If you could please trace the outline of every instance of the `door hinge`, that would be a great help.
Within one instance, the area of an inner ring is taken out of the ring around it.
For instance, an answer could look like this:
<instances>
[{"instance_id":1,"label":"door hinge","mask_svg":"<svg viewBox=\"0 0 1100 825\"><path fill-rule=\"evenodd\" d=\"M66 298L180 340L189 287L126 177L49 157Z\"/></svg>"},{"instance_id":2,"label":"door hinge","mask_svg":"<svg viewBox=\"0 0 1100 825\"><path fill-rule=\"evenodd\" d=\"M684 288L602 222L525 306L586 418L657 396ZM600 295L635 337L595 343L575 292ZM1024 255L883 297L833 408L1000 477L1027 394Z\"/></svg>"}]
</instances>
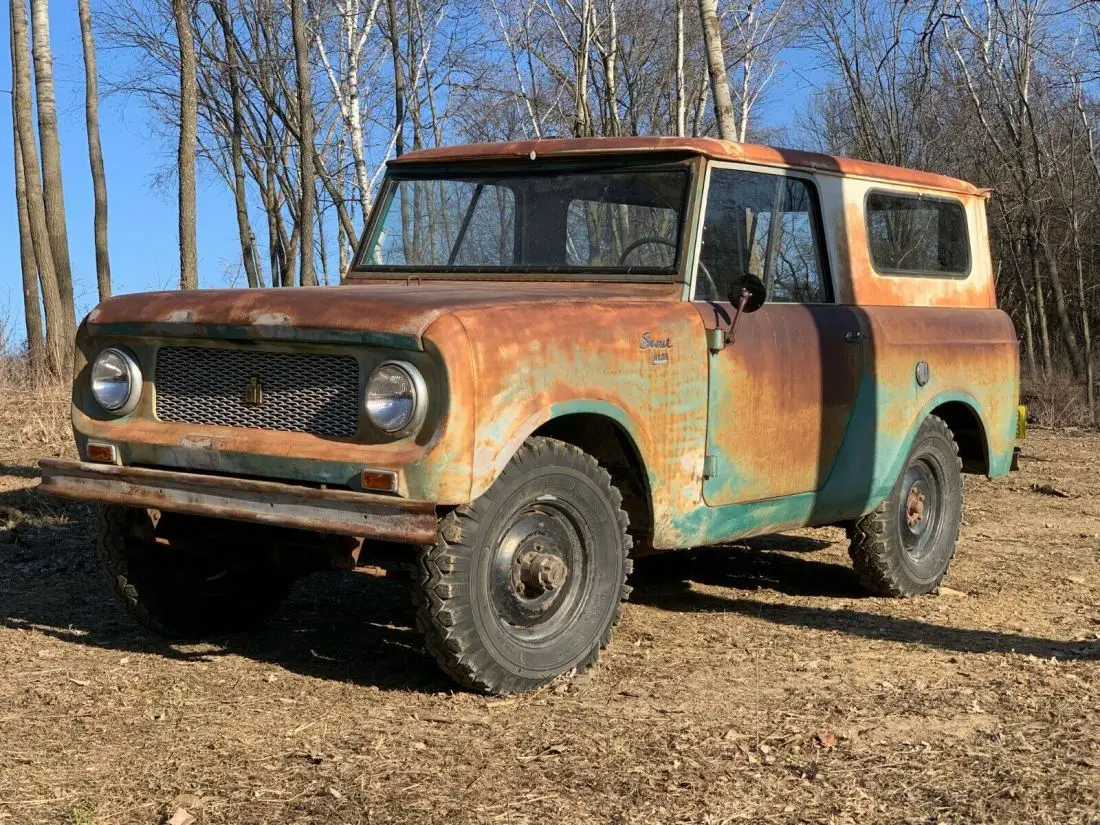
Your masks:
<instances>
[{"instance_id":1,"label":"door hinge","mask_svg":"<svg viewBox=\"0 0 1100 825\"><path fill-rule=\"evenodd\" d=\"M705 455L703 469L703 478L706 479L712 478L716 476L718 463L716 455L711 454L709 455Z\"/></svg>"}]
</instances>

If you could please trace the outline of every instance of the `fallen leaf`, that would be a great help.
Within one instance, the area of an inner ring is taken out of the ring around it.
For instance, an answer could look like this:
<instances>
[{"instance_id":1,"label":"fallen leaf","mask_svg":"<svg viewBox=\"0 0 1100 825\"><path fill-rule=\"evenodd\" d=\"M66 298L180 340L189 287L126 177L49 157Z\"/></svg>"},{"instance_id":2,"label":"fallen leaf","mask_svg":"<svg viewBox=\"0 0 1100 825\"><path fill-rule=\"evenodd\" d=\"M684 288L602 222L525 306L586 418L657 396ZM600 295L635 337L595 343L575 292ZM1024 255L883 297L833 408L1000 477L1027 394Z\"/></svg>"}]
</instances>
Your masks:
<instances>
[{"instance_id":1,"label":"fallen leaf","mask_svg":"<svg viewBox=\"0 0 1100 825\"><path fill-rule=\"evenodd\" d=\"M1072 498L1071 494L1065 492L1047 484L1032 484L1031 487L1032 492L1059 498Z\"/></svg>"},{"instance_id":2,"label":"fallen leaf","mask_svg":"<svg viewBox=\"0 0 1100 825\"><path fill-rule=\"evenodd\" d=\"M828 750L837 747L839 740L838 735L832 731L824 730L815 734L815 738L818 744L823 748Z\"/></svg>"},{"instance_id":3,"label":"fallen leaf","mask_svg":"<svg viewBox=\"0 0 1100 825\"><path fill-rule=\"evenodd\" d=\"M938 589L938 595L946 597L964 598L968 596L968 594L962 591L946 586L940 586Z\"/></svg>"},{"instance_id":4,"label":"fallen leaf","mask_svg":"<svg viewBox=\"0 0 1100 825\"><path fill-rule=\"evenodd\" d=\"M165 825L191 825L196 821L194 816L185 809L183 808L178 808L169 819Z\"/></svg>"}]
</instances>

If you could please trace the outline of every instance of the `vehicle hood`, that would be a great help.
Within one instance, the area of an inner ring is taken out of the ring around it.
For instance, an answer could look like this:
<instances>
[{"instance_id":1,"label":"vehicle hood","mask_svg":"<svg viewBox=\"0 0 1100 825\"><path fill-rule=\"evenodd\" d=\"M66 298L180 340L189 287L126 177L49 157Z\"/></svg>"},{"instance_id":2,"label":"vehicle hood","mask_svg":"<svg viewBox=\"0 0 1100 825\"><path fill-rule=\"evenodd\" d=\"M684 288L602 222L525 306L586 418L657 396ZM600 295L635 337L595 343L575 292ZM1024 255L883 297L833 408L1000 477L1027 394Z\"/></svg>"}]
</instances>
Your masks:
<instances>
[{"instance_id":1,"label":"vehicle hood","mask_svg":"<svg viewBox=\"0 0 1100 825\"><path fill-rule=\"evenodd\" d=\"M563 303L604 303L680 297L680 284L622 284L579 282L527 283L494 281L468 282L412 281L367 284L361 282L329 287L177 291L129 294L105 300L90 313L86 321L90 334L278 339L347 340L339 334L363 334L355 340L420 349L422 333L438 318L451 312L501 306Z\"/></svg>"}]
</instances>

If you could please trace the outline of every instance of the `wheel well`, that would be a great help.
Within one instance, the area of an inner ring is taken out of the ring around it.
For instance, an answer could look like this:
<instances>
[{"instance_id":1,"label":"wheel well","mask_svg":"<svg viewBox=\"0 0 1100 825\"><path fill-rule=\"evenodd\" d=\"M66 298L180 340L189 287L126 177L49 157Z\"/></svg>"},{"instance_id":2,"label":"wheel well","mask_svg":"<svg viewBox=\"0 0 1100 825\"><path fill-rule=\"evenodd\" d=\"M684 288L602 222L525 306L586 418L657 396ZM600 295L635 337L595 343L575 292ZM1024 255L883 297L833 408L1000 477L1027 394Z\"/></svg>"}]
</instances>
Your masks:
<instances>
[{"instance_id":1,"label":"wheel well","mask_svg":"<svg viewBox=\"0 0 1100 825\"><path fill-rule=\"evenodd\" d=\"M577 413L562 416L544 423L532 435L549 437L571 444L591 455L611 474L613 482L623 496L623 509L627 512L630 522L630 533L635 539L636 548L648 545L652 535L653 521L650 492L644 463L632 438L618 422L599 414Z\"/></svg>"},{"instance_id":2,"label":"wheel well","mask_svg":"<svg viewBox=\"0 0 1100 825\"><path fill-rule=\"evenodd\" d=\"M989 469L987 441L983 425L978 415L968 404L958 401L952 401L941 405L933 410L932 414L941 418L951 430L957 443L964 473L987 474Z\"/></svg>"}]
</instances>

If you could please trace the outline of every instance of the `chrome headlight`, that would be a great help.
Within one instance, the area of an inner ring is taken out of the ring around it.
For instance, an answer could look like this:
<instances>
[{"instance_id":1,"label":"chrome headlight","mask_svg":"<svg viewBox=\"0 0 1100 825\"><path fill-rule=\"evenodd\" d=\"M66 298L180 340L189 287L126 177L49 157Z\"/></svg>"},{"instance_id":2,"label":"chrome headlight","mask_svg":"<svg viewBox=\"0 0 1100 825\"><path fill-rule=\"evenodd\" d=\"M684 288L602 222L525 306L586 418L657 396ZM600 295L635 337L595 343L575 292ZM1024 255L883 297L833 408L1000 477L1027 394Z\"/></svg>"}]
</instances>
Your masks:
<instances>
[{"instance_id":1,"label":"chrome headlight","mask_svg":"<svg viewBox=\"0 0 1100 825\"><path fill-rule=\"evenodd\" d=\"M91 391L97 403L106 410L120 416L132 412L137 405L142 389L142 378L140 368L134 357L125 350L111 347L103 350L95 359L91 368Z\"/></svg>"},{"instance_id":2,"label":"chrome headlight","mask_svg":"<svg viewBox=\"0 0 1100 825\"><path fill-rule=\"evenodd\" d=\"M379 365L369 377L366 387L366 409L368 417L372 424L390 435L401 436L411 434L423 423L427 404L427 390L423 375L413 366L405 362L387 361Z\"/></svg>"}]
</instances>

